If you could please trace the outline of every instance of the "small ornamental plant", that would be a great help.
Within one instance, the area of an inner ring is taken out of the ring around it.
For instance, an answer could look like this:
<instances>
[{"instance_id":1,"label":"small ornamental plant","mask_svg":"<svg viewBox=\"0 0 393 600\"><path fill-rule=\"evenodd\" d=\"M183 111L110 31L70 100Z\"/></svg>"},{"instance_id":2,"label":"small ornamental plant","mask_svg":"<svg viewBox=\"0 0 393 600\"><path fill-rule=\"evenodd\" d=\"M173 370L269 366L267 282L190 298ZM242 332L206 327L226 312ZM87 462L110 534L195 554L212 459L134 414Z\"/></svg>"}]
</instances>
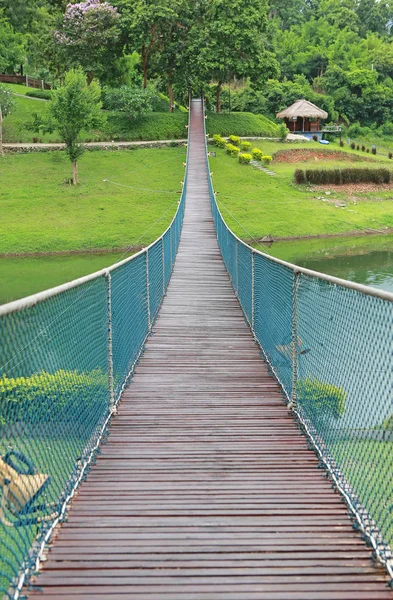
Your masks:
<instances>
[{"instance_id":1,"label":"small ornamental plant","mask_svg":"<svg viewBox=\"0 0 393 600\"><path fill-rule=\"evenodd\" d=\"M240 138L239 136L231 135L229 137L229 142L230 140L231 144L236 145L238 146L240 143Z\"/></svg>"},{"instance_id":2,"label":"small ornamental plant","mask_svg":"<svg viewBox=\"0 0 393 600\"><path fill-rule=\"evenodd\" d=\"M393 153L391 152L390 151L388 155L389 159L392 159L393 157Z\"/></svg>"},{"instance_id":3,"label":"small ornamental plant","mask_svg":"<svg viewBox=\"0 0 393 600\"><path fill-rule=\"evenodd\" d=\"M214 134L213 137L213 144L219 148L225 148L227 143L225 139L223 138L218 134Z\"/></svg>"},{"instance_id":4,"label":"small ornamental plant","mask_svg":"<svg viewBox=\"0 0 393 600\"><path fill-rule=\"evenodd\" d=\"M269 155L266 155L262 157L262 160L264 164L268 165L272 162L273 158L273 157Z\"/></svg>"},{"instance_id":5,"label":"small ornamental plant","mask_svg":"<svg viewBox=\"0 0 393 600\"><path fill-rule=\"evenodd\" d=\"M240 149L243 151L249 151L251 147L251 143L248 141L242 141L240 144Z\"/></svg>"},{"instance_id":6,"label":"small ornamental plant","mask_svg":"<svg viewBox=\"0 0 393 600\"><path fill-rule=\"evenodd\" d=\"M352 141L350 145L351 149L355 150L356 148L356 144L353 142Z\"/></svg>"},{"instance_id":7,"label":"small ornamental plant","mask_svg":"<svg viewBox=\"0 0 393 600\"><path fill-rule=\"evenodd\" d=\"M231 156L237 157L240 151L240 148L237 147L230 143L229 142L226 146L226 152Z\"/></svg>"},{"instance_id":8,"label":"small ornamental plant","mask_svg":"<svg viewBox=\"0 0 393 600\"><path fill-rule=\"evenodd\" d=\"M239 163L242 164L249 164L252 158L252 155L248 153L240 153L239 156Z\"/></svg>"},{"instance_id":9,"label":"small ornamental plant","mask_svg":"<svg viewBox=\"0 0 393 600\"><path fill-rule=\"evenodd\" d=\"M347 396L344 390L337 386L320 380L316 378L307 378L298 381L297 386L298 404L308 413L315 416L319 420L323 420L330 418L339 419L345 413L346 407L346 400Z\"/></svg>"},{"instance_id":10,"label":"small ornamental plant","mask_svg":"<svg viewBox=\"0 0 393 600\"><path fill-rule=\"evenodd\" d=\"M263 155L263 151L257 148L253 148L255 149L252 149L252 156L254 160L262 161Z\"/></svg>"}]
</instances>

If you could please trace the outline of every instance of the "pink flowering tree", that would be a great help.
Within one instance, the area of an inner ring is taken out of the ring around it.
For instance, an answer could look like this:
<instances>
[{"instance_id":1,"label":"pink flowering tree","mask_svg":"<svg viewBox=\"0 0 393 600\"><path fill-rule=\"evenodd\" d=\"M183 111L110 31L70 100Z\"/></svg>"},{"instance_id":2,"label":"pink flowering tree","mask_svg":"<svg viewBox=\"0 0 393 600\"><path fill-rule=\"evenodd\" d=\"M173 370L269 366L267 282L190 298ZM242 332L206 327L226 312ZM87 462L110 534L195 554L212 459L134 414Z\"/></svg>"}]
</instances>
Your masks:
<instances>
[{"instance_id":1,"label":"pink flowering tree","mask_svg":"<svg viewBox=\"0 0 393 600\"><path fill-rule=\"evenodd\" d=\"M86 73L89 83L95 78L101 77L113 64L117 58L117 50L121 51L119 40L119 24L120 16L116 9L107 2L98 0L87 0L74 4L68 4L60 30L55 32L55 39L62 49L67 60L70 64L75 66L80 65Z\"/></svg>"}]
</instances>

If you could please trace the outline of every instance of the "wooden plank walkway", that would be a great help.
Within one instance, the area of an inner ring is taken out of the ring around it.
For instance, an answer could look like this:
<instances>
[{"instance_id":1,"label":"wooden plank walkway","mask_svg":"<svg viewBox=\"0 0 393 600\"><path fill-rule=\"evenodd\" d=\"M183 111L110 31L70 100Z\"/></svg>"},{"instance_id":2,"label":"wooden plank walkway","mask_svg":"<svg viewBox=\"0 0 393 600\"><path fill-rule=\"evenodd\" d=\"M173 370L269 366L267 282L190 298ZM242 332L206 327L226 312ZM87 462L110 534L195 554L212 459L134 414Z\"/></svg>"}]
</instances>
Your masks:
<instances>
[{"instance_id":1,"label":"wooden plank walkway","mask_svg":"<svg viewBox=\"0 0 393 600\"><path fill-rule=\"evenodd\" d=\"M188 191L184 228L175 269L166 298L143 357L111 427L109 440L75 499L68 520L58 534L43 571L35 583L42 589L28 593L30 598L67 600L85 598L104 600L136 599L141 600L333 600L392 599L384 569L373 565L370 552L352 527L343 502L317 467L318 461L288 414L278 384L272 379L246 324L223 265L217 245L210 211L204 153L201 102L193 101Z\"/></svg>"}]
</instances>

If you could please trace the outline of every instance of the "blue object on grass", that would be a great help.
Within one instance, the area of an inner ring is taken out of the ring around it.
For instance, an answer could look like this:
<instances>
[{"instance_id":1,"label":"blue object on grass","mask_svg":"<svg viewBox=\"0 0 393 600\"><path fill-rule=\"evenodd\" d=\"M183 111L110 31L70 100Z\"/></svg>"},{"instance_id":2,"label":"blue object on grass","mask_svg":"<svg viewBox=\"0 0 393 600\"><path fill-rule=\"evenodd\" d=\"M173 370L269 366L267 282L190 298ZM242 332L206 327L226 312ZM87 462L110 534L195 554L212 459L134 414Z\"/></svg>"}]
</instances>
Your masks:
<instances>
[{"instance_id":1,"label":"blue object on grass","mask_svg":"<svg viewBox=\"0 0 393 600\"><path fill-rule=\"evenodd\" d=\"M330 142L327 140L319 140L320 145L321 144L328 145Z\"/></svg>"}]
</instances>

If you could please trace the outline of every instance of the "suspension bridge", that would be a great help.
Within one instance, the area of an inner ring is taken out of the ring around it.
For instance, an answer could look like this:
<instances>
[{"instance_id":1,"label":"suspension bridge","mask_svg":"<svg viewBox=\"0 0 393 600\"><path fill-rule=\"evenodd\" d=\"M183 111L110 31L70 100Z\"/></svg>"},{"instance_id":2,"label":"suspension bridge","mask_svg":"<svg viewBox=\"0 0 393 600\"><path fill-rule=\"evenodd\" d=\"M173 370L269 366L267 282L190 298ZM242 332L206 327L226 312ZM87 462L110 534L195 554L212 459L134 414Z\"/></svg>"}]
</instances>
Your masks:
<instances>
[{"instance_id":1,"label":"suspension bridge","mask_svg":"<svg viewBox=\"0 0 393 600\"><path fill-rule=\"evenodd\" d=\"M163 237L137 257L56 292L8 306L1 315L3 341L20 327L26 332L21 343L12 342L1 358L13 378L45 372L60 377L61 385L52 381L51 397L64 411L47 418L48 406L39 395L44 412L23 405L22 415L10 418L14 406L5 394L1 448L8 477L3 474L1 548L3 597L53 600L74 598L160 600L305 600L393 599L390 587L390 515L386 511L391 443L386 427L376 427L390 412L384 394L390 376L381 374L369 384L385 398L371 417L368 372L370 346L374 329L391 338L392 298L356 286L342 287L342 282L275 261L248 248L226 227L215 200L207 164L203 102L193 99L190 112L187 175L177 216ZM364 378L360 384L351 378L349 393L342 388L343 359L351 352L357 356ZM37 490L19 482L19 493L29 498L19 506L10 500L10 466L18 477L41 477ZM76 389L83 372L84 409L68 394L66 403L59 400L68 372ZM363 319L360 325L344 314L352 300ZM386 366L391 355L388 345L378 360ZM342 337L351 333L350 346L341 350ZM43 494L39 488L49 474L52 482ZM368 408L360 390L366 388Z\"/></svg>"}]
</instances>

